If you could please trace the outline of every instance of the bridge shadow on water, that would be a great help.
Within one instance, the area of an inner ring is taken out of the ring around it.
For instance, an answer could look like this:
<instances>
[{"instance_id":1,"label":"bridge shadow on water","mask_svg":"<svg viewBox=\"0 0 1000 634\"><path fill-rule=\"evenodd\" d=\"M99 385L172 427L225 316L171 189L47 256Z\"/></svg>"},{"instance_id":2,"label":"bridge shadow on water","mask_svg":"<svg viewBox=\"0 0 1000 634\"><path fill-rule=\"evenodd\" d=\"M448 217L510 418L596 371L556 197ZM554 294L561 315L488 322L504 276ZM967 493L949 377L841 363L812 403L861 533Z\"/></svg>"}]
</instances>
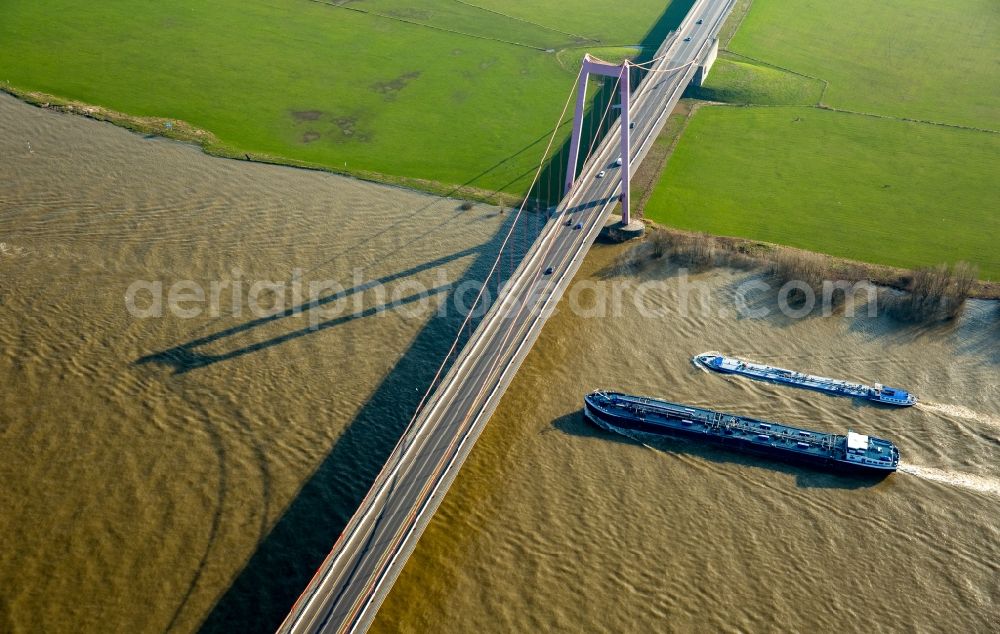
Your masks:
<instances>
[{"instance_id":1,"label":"bridge shadow on water","mask_svg":"<svg viewBox=\"0 0 1000 634\"><path fill-rule=\"evenodd\" d=\"M273 632L311 579L375 479L417 407L464 319L456 310L436 311L403 355L348 426L257 549L201 626L201 632ZM259 319L144 358L140 362L159 362L174 366L176 372L184 372L287 340L312 333L305 329L217 358L204 358L191 351L201 344L255 327ZM512 219L511 215L489 242L477 248L445 256L419 268L434 266L475 252L476 258L456 286L467 280L485 280ZM442 290L446 301L452 300L451 288ZM411 270L389 276L395 278L411 274ZM287 311L264 321L288 316ZM352 315L348 318L363 318L367 315ZM472 328L463 329L466 337Z\"/></svg>"},{"instance_id":2,"label":"bridge shadow on water","mask_svg":"<svg viewBox=\"0 0 1000 634\"><path fill-rule=\"evenodd\" d=\"M348 426L202 623L201 632L273 632L311 579L375 479L417 407L425 387L430 384L463 319L455 310L436 313L412 341L411 345ZM162 363L181 373L254 352L316 331L299 330L219 355L200 354L197 348L290 317L291 310L225 329L141 358L136 363ZM476 257L463 279L484 281L512 218L508 219L491 240L480 247L450 255L378 281L388 282L474 253ZM537 185L529 195L541 209L561 199L569 151L568 139L543 169ZM694 1L682 0L671 4L640 43L644 50L638 61L648 60L670 30L675 29ZM583 122L585 136L581 151L581 165L594 136L603 135L612 123L597 127L599 118L617 93L613 81L604 79ZM546 134L463 184L475 186L477 180L548 138ZM526 236L515 250L515 261L525 252L533 236ZM320 328L336 327L346 319L365 318L365 314L331 320ZM451 300L450 289L438 289L447 302ZM346 292L364 292L361 287ZM516 182L530 171L511 180ZM320 302L337 299L333 295Z\"/></svg>"},{"instance_id":3,"label":"bridge shadow on water","mask_svg":"<svg viewBox=\"0 0 1000 634\"><path fill-rule=\"evenodd\" d=\"M378 305L299 328L265 340L233 348L223 353L215 354L199 351L202 347L246 334L259 328L267 327L289 318L299 318L311 310L318 309L401 279L405 279L424 271L436 268L470 255L488 252L487 245L456 252L411 268L372 280L338 293L330 293L316 300L296 305L274 314L263 316L216 332L161 351L146 355L136 360L136 364L158 364L171 367L179 374L260 351L359 319L370 317L416 302L446 294L449 286L441 286L400 298L384 305Z\"/></svg>"},{"instance_id":4,"label":"bridge shadow on water","mask_svg":"<svg viewBox=\"0 0 1000 634\"><path fill-rule=\"evenodd\" d=\"M559 418L552 422L552 427L568 435L598 438L631 446L652 448L668 457L672 454L684 454L715 463L755 467L794 476L798 488L857 489L875 486L885 479L885 474L868 475L830 472L724 448L694 440L644 434L643 438L649 437L648 442L600 428L588 421L581 410Z\"/></svg>"}]
</instances>

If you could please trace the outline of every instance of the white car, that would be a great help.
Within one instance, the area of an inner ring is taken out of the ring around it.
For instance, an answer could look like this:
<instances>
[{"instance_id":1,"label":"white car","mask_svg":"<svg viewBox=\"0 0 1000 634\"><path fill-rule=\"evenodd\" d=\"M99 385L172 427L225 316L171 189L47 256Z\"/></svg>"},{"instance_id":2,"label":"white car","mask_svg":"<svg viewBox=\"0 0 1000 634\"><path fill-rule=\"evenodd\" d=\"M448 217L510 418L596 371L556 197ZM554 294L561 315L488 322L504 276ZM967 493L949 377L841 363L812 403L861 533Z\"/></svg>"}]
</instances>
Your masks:
<instances>
[{"instance_id":1,"label":"white car","mask_svg":"<svg viewBox=\"0 0 1000 634\"><path fill-rule=\"evenodd\" d=\"M614 163L612 164L616 167L620 167L623 163L622 157L618 157Z\"/></svg>"},{"instance_id":2,"label":"white car","mask_svg":"<svg viewBox=\"0 0 1000 634\"><path fill-rule=\"evenodd\" d=\"M597 174L596 178L601 179L599 178L603 178L606 174L606 171L602 170Z\"/></svg>"}]
</instances>

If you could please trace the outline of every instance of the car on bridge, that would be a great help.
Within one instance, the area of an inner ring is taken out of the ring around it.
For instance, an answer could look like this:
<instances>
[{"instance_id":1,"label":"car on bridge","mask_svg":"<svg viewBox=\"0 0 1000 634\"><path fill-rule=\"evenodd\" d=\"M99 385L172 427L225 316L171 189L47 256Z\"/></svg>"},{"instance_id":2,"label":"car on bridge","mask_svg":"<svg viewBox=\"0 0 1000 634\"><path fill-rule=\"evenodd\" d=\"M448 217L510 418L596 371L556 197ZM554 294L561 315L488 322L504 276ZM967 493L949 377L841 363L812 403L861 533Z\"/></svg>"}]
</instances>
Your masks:
<instances>
[{"instance_id":1,"label":"car on bridge","mask_svg":"<svg viewBox=\"0 0 1000 634\"><path fill-rule=\"evenodd\" d=\"M553 272L553 268L554 267L550 266L546 268L543 273L545 275L551 275Z\"/></svg>"},{"instance_id":2,"label":"car on bridge","mask_svg":"<svg viewBox=\"0 0 1000 634\"><path fill-rule=\"evenodd\" d=\"M605 170L601 170L595 177L599 179L602 178L606 175L606 171Z\"/></svg>"}]
</instances>

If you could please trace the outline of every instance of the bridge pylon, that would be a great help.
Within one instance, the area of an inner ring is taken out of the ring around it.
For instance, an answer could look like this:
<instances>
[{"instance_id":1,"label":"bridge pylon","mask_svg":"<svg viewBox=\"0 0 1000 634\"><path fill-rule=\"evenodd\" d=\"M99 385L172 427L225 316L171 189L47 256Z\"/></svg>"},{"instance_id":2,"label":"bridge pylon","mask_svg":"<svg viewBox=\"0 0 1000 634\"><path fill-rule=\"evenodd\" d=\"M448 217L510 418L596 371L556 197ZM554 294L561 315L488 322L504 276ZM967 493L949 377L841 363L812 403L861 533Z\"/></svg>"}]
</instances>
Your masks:
<instances>
[{"instance_id":1,"label":"bridge pylon","mask_svg":"<svg viewBox=\"0 0 1000 634\"><path fill-rule=\"evenodd\" d=\"M622 225L629 225L631 221L630 216L630 131L631 127L630 110L631 87L628 61L615 65L593 58L585 53L582 64L582 70L579 81L565 187L565 193L569 192L575 181L581 140L583 119L586 101L586 91L590 75L619 77L619 86L621 111L620 124L620 155L622 163L620 167L621 191Z\"/></svg>"}]
</instances>

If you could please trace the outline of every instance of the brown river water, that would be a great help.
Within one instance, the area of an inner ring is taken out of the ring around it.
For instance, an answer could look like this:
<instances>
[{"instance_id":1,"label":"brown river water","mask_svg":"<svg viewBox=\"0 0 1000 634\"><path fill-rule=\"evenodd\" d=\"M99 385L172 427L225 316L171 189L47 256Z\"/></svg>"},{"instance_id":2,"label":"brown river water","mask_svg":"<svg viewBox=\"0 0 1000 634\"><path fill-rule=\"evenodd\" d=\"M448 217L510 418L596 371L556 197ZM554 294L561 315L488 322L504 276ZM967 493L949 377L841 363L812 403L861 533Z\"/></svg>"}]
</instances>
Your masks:
<instances>
[{"instance_id":1,"label":"brown river water","mask_svg":"<svg viewBox=\"0 0 1000 634\"><path fill-rule=\"evenodd\" d=\"M208 158L189 146L144 138L94 121L39 110L2 96L0 107L0 632L271 631L316 569L406 422L456 332L457 313L413 310L416 288L431 289L431 305L445 297L442 285L484 275L508 216L484 205L460 212L457 202L319 173ZM971 302L958 323L928 328L904 327L859 309L856 317L738 316L733 291L753 275L722 269L688 276L662 264L626 276L611 274L624 247L593 248L559 312L550 320L385 603L372 629L379 632L636 631L989 631L997 625L1000 569L1000 312L992 302ZM679 441L613 435L593 428L579 414L584 392L612 388L826 430L867 432L895 440L905 462L900 472L878 482L830 475ZM713 349L812 372L910 388L923 402L911 410L890 410L818 394L708 374L690 364L691 355ZM254 316L228 292L237 281L285 280L334 280L347 289L358 310L312 322L312 313ZM140 319L127 310L128 287L136 280L227 284L215 313ZM374 280L401 302L383 311ZM774 309L765 291L755 298L755 308ZM599 306L593 288L610 297Z\"/></svg>"}]
</instances>

